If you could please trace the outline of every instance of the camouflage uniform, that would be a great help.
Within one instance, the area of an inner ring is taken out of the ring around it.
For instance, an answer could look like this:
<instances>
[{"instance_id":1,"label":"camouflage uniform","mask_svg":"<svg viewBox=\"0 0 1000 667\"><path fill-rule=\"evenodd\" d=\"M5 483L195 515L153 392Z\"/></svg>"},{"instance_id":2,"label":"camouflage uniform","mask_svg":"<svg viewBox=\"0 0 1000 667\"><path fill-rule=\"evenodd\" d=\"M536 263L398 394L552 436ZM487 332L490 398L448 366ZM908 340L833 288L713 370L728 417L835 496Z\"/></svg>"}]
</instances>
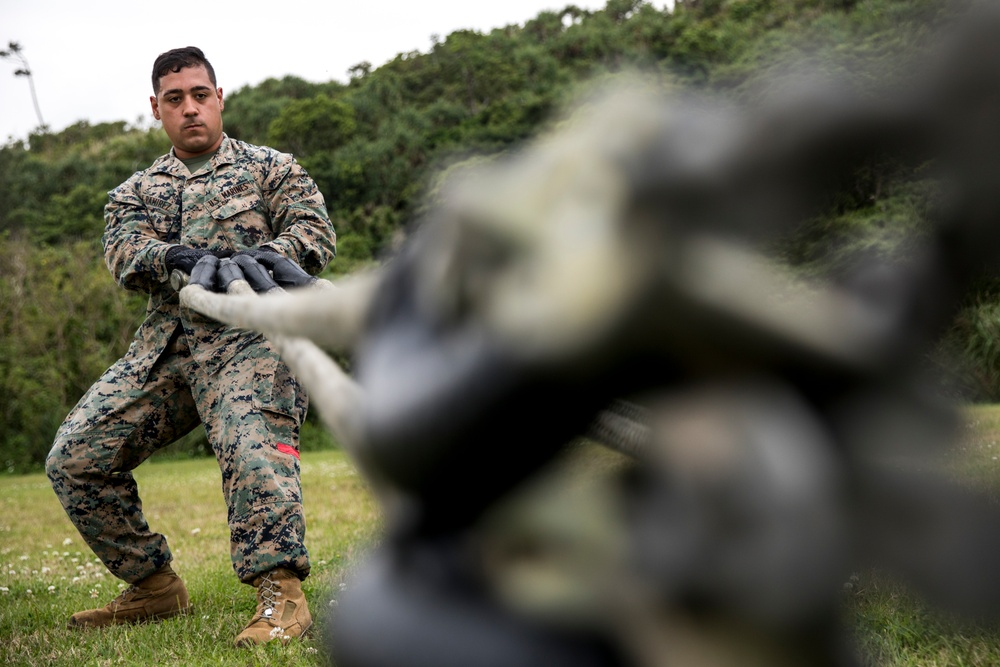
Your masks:
<instances>
[{"instance_id":1,"label":"camouflage uniform","mask_svg":"<svg viewBox=\"0 0 1000 667\"><path fill-rule=\"evenodd\" d=\"M298 435L308 405L305 394L267 340L259 334L226 326L180 306L170 283L164 255L175 243L212 250L241 250L266 244L316 275L335 254L335 235L317 186L290 155L225 137L212 160L192 175L172 151L109 193L103 242L108 267L121 286L150 293L146 315L128 351L85 394L60 427L47 462L47 473L57 495L84 539L114 575L133 584L172 560L164 535L149 531L131 471L156 451L203 423L220 466L231 534L231 557L237 575L245 584L274 567L286 567L304 578L309 572L299 475Z\"/></svg>"}]
</instances>

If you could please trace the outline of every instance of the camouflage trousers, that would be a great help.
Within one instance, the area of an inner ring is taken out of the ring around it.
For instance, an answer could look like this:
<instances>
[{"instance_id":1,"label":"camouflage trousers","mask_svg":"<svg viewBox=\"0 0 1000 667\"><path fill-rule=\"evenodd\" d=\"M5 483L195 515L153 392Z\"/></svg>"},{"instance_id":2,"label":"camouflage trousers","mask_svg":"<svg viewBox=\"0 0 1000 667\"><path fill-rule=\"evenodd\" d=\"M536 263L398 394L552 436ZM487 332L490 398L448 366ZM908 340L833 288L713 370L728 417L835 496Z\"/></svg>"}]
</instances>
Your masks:
<instances>
[{"instance_id":1,"label":"camouflage trousers","mask_svg":"<svg viewBox=\"0 0 1000 667\"><path fill-rule=\"evenodd\" d=\"M67 514L89 546L115 576L133 584L172 560L165 536L149 530L132 471L155 452L203 423L222 472L222 490L228 509L232 566L241 581L250 584L257 575L277 567L289 568L305 578L309 570L299 473L298 436L307 406L306 394L263 337L245 346L218 373L208 376L191 357L180 327L140 388L127 379L135 374L122 359L110 368L86 393L60 426L46 463L48 477Z\"/></svg>"}]
</instances>

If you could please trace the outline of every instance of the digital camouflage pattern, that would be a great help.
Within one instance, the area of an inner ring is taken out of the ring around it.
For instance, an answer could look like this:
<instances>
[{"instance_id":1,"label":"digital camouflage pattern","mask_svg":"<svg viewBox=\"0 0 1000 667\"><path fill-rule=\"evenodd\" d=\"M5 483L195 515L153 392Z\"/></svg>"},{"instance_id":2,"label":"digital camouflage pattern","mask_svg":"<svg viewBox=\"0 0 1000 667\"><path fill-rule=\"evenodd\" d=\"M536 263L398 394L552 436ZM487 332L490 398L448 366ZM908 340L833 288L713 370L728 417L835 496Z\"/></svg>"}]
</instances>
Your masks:
<instances>
[{"instance_id":1,"label":"digital camouflage pattern","mask_svg":"<svg viewBox=\"0 0 1000 667\"><path fill-rule=\"evenodd\" d=\"M109 193L104 244L108 267L121 286L150 293L146 317L127 352L88 390L60 427L47 462L48 476L59 499L86 542L116 576L133 584L172 560L165 536L149 530L131 471L159 449L203 423L222 472L223 493L227 503L233 567L241 581L249 584L261 573L283 566L305 577L309 571L299 474L299 429L307 409L307 397L269 342L260 334L226 326L179 306L177 295L169 285L164 255L175 243L214 250L241 250L266 243L314 274L322 270L335 253L335 235L321 194L307 173L288 155L226 137L211 161L193 174L171 152Z\"/></svg>"},{"instance_id":2,"label":"digital camouflage pattern","mask_svg":"<svg viewBox=\"0 0 1000 667\"><path fill-rule=\"evenodd\" d=\"M150 293L147 316L135 338L147 343L129 351L135 382L140 385L169 338L178 320L178 296L170 286L165 253L176 244L211 250L243 250L266 244L313 274L321 272L335 255L335 234L329 220L323 196L307 173L290 155L225 137L216 155L192 176L172 151L109 193L110 200L105 210L106 227L103 239L106 263L118 283L126 288ZM237 330L189 311L181 317L193 355L209 372L217 371L246 341Z\"/></svg>"}]
</instances>

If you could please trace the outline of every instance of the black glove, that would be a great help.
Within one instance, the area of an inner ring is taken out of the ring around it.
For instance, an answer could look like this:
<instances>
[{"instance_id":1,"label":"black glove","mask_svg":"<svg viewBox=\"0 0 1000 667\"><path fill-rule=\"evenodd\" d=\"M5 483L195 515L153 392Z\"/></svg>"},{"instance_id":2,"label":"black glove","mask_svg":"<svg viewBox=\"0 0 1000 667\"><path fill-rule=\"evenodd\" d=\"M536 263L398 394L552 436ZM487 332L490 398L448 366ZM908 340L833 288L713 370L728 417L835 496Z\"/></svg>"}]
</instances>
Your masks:
<instances>
[{"instance_id":1,"label":"black glove","mask_svg":"<svg viewBox=\"0 0 1000 667\"><path fill-rule=\"evenodd\" d=\"M310 275L295 262L272 251L259 251L255 258L257 262L270 270L277 285L283 288L294 288L314 284L318 279Z\"/></svg>"},{"instance_id":2,"label":"black glove","mask_svg":"<svg viewBox=\"0 0 1000 667\"><path fill-rule=\"evenodd\" d=\"M256 292L265 293L279 288L279 285L274 281L266 268L247 253L240 253L236 254L231 261L238 265L242 272L244 278Z\"/></svg>"},{"instance_id":3,"label":"black glove","mask_svg":"<svg viewBox=\"0 0 1000 667\"><path fill-rule=\"evenodd\" d=\"M199 285L208 291L215 291L216 277L219 261L217 257L211 254L207 254L199 259L190 273L189 284Z\"/></svg>"},{"instance_id":4,"label":"black glove","mask_svg":"<svg viewBox=\"0 0 1000 667\"><path fill-rule=\"evenodd\" d=\"M169 273L178 268L185 273L190 274L198 261L205 255L210 254L207 250L185 246L173 246L166 252L165 261Z\"/></svg>"},{"instance_id":5,"label":"black glove","mask_svg":"<svg viewBox=\"0 0 1000 667\"><path fill-rule=\"evenodd\" d=\"M262 253L279 254L277 250L269 246L263 245L256 248L237 251L234 256L246 256L257 260Z\"/></svg>"},{"instance_id":6,"label":"black glove","mask_svg":"<svg viewBox=\"0 0 1000 667\"><path fill-rule=\"evenodd\" d=\"M245 280L244 276L238 264L229 258L219 259L219 267L216 275L219 291L223 292L227 292L231 283L237 280Z\"/></svg>"}]
</instances>

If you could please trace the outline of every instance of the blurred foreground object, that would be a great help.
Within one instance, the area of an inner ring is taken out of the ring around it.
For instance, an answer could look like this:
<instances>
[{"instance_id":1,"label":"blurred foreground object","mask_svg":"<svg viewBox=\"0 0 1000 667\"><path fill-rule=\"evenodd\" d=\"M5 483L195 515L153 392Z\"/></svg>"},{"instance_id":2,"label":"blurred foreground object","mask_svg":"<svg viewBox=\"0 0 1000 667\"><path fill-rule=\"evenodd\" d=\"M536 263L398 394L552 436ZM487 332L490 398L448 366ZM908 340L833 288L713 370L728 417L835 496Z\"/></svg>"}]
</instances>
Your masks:
<instances>
[{"instance_id":1,"label":"blurred foreground object","mask_svg":"<svg viewBox=\"0 0 1000 667\"><path fill-rule=\"evenodd\" d=\"M202 294L197 310L293 343L282 354L312 395L313 403L376 490L385 510L385 536L340 594L325 637L338 667L670 665L852 665L857 661L839 617L841 586L857 568L875 565L906 578L938 608L979 618L1000 612L1000 516L991 504L939 476L937 462L956 435L957 414L937 396L922 363L974 276L995 268L1000 244L1000 10L985 4L945 35L918 77L885 83L882 95L862 94L840 81L787 86L759 108L738 108L693 92L665 94L646 80L604 90L549 134L454 181L398 255L380 269L326 289L242 297ZM910 165L926 164L944 193L930 229L905 260L868 262L840 284L805 285L780 269L758 248L815 212L824 192L868 157L888 154ZM584 437L619 449L607 474L559 474L557 465L580 448ZM356 367L352 378L338 368L323 349L350 350Z\"/></svg>"}]
</instances>

